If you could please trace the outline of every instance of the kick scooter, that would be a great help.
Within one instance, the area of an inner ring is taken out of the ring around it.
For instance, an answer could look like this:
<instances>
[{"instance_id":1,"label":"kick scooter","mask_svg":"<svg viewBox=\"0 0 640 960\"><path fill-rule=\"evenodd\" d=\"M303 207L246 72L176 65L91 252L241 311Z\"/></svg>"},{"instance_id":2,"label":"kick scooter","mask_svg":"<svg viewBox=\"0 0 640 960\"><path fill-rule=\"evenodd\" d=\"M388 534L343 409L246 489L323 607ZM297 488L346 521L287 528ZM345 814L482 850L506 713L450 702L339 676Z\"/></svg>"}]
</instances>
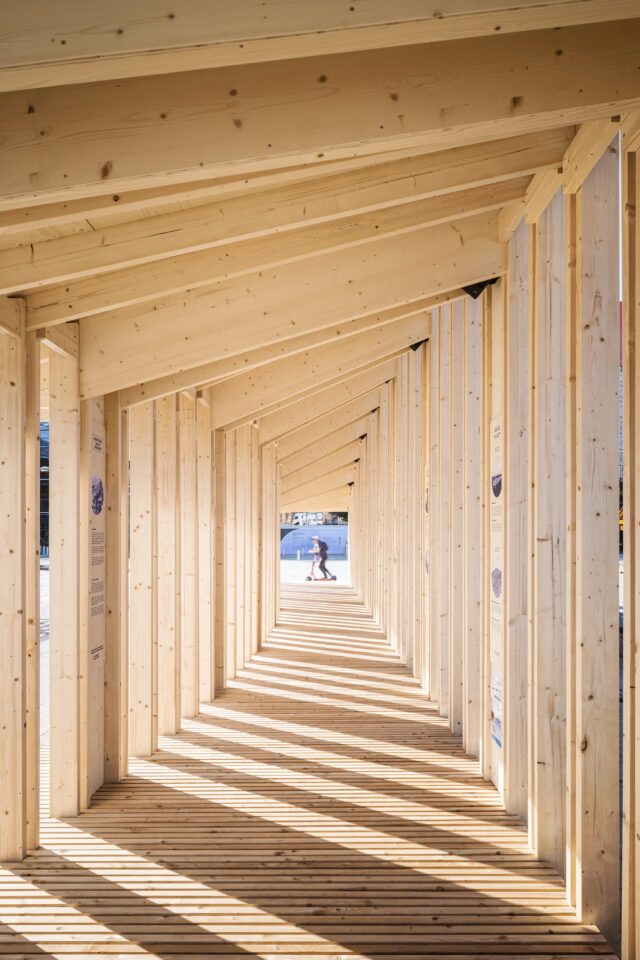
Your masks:
<instances>
[{"instance_id":1,"label":"kick scooter","mask_svg":"<svg viewBox=\"0 0 640 960\"><path fill-rule=\"evenodd\" d=\"M317 553L313 558L311 571L309 575L306 577L306 581L322 582L323 581L334 581L338 578L336 576L324 577L317 577L315 571L318 558Z\"/></svg>"}]
</instances>

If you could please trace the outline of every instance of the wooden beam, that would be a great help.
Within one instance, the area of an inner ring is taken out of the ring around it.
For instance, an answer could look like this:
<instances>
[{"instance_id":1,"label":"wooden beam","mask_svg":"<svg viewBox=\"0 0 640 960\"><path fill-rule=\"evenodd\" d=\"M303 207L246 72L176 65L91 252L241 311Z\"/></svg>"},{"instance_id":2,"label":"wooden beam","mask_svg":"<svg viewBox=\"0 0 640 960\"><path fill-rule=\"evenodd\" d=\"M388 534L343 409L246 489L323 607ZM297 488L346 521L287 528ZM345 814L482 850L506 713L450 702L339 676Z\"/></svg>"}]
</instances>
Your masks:
<instances>
[{"instance_id":1,"label":"wooden beam","mask_svg":"<svg viewBox=\"0 0 640 960\"><path fill-rule=\"evenodd\" d=\"M427 12L420 0L407 0L392 11L381 3L362 8L351 7L347 15L339 2L324 3L321 8L301 11L281 3L244 0L234 17L213 16L207 7L193 0L169 15L159 0L153 0L142 19L133 16L124 0L117 0L105 13L97 5L83 7L80 20L71 9L53 12L45 0L32 0L28 5L8 11L0 83L0 90L25 89L203 69L215 67L380 48L493 34L497 29L504 33L631 17L636 9L628 0L552 0L543 4L529 5L508 0L487 0L461 5L450 0L441 3L438 11Z\"/></svg>"},{"instance_id":2,"label":"wooden beam","mask_svg":"<svg viewBox=\"0 0 640 960\"><path fill-rule=\"evenodd\" d=\"M563 160L563 169L562 180L565 193L574 193L580 188L618 132L621 125L621 117L617 116L588 122L581 125L572 143L566 151Z\"/></svg>"},{"instance_id":3,"label":"wooden beam","mask_svg":"<svg viewBox=\"0 0 640 960\"><path fill-rule=\"evenodd\" d=\"M289 490L286 494L284 492L280 495L282 500L292 501L308 494L313 494L320 493L324 490L331 490L343 485L345 486L354 479L355 471L355 465L353 463L328 472L319 474L311 480L306 483L301 483L296 487Z\"/></svg>"},{"instance_id":4,"label":"wooden beam","mask_svg":"<svg viewBox=\"0 0 640 960\"><path fill-rule=\"evenodd\" d=\"M295 403L300 397L316 394L329 383L341 382L359 367L378 363L407 349L413 344L427 338L429 330L429 314L408 318L386 327L352 337L339 344L332 344L309 351L300 357L296 356L275 362L263 368L230 379L212 388L213 421L215 428L226 426L259 416L279 406Z\"/></svg>"},{"instance_id":5,"label":"wooden beam","mask_svg":"<svg viewBox=\"0 0 640 960\"><path fill-rule=\"evenodd\" d=\"M36 332L36 336L43 344L62 356L77 360L79 353L79 348L78 325L74 323L58 325L57 327L47 327L39 328Z\"/></svg>"},{"instance_id":6,"label":"wooden beam","mask_svg":"<svg viewBox=\"0 0 640 960\"><path fill-rule=\"evenodd\" d=\"M23 308L17 318L22 335L0 336L0 536L3 547L3 575L0 590L0 611L2 618L0 721L0 746L3 757L3 771L1 787L0 856L7 861L20 861L27 853L27 782L26 695L27 684L25 596L27 575L33 581L33 566L26 563L24 474L25 468L26 382L24 312Z\"/></svg>"},{"instance_id":7,"label":"wooden beam","mask_svg":"<svg viewBox=\"0 0 640 960\"><path fill-rule=\"evenodd\" d=\"M349 487L343 485L333 490L323 491L316 494L308 494L297 498L290 502L281 501L281 512L320 512L349 511L350 505Z\"/></svg>"},{"instance_id":8,"label":"wooden beam","mask_svg":"<svg viewBox=\"0 0 640 960\"><path fill-rule=\"evenodd\" d=\"M261 443L266 443L276 440L303 427L318 418L319 412L323 416L335 411L337 422L344 424L343 416L345 412L335 409L343 407L350 410L354 417L367 413L373 406L369 407L370 402L375 398L375 406L379 401L379 395L372 396L372 392L388 379L394 378L396 369L396 360L390 360L372 369L356 375L347 382L329 388L316 395L314 404L298 403L282 410L259 419L260 437Z\"/></svg>"},{"instance_id":9,"label":"wooden beam","mask_svg":"<svg viewBox=\"0 0 640 960\"><path fill-rule=\"evenodd\" d=\"M6 201L0 210L0 237L14 237L16 244L29 243L35 236L44 237L43 232L52 227L60 230L62 235L75 231L88 234L97 223L102 227L146 218L228 200L235 197L274 191L295 184L306 184L309 191L320 178L359 171L364 179L377 167L408 159L419 162L424 153L419 147L407 147L392 151L382 150L378 153L365 156L353 156L326 164L320 159L310 164L287 164L269 171L175 183L170 185L136 190L125 189L116 194L98 195L51 203L43 202L37 194L20 201L20 206L6 207ZM467 147L476 153L476 160L460 172L460 184L467 185L475 184L474 169L491 182L495 179L488 165L483 162L486 150L493 152L497 169L502 169L495 147L489 144ZM577 128L571 126L513 138L513 142L539 141L541 146L550 137L571 137ZM444 169L438 174L439 161L435 159L435 169L429 173L445 188L451 179ZM537 158L546 166L544 151ZM557 154L554 149L548 156L557 160ZM434 158L442 157L442 153L431 153ZM513 169L519 169L517 162Z\"/></svg>"},{"instance_id":10,"label":"wooden beam","mask_svg":"<svg viewBox=\"0 0 640 960\"><path fill-rule=\"evenodd\" d=\"M498 210L504 205L523 200L530 178L526 177L376 210L349 217L234 242L233 236L215 248L143 264L108 274L98 274L35 293L29 316L30 327L72 320L133 305L249 275L285 264L309 261L319 254L362 248L362 254L376 253L368 247L388 237L397 237L454 220ZM16 286L15 271L8 266L5 283L5 292Z\"/></svg>"},{"instance_id":11,"label":"wooden beam","mask_svg":"<svg viewBox=\"0 0 640 960\"><path fill-rule=\"evenodd\" d=\"M317 474L319 464L323 471L353 463L361 454L361 441L357 438L353 441L321 456L317 454L309 460L307 464L292 472L282 479L281 486L283 496L291 489L308 479L310 475Z\"/></svg>"},{"instance_id":12,"label":"wooden beam","mask_svg":"<svg viewBox=\"0 0 640 960\"><path fill-rule=\"evenodd\" d=\"M359 333L380 328L411 316L428 311L439 304L464 295L461 291L448 293L426 298L406 306L396 307L318 330L312 330L300 336L288 337L270 345L246 350L228 357L198 366L185 371L128 388L120 392L121 403L125 407L164 395L195 387L204 387L279 360L306 352L315 347L336 343Z\"/></svg>"},{"instance_id":13,"label":"wooden beam","mask_svg":"<svg viewBox=\"0 0 640 960\"><path fill-rule=\"evenodd\" d=\"M299 263L269 271L269 276L234 281L141 308L132 308L86 319L81 325L81 389L83 398L177 372L245 350L248 343L255 347L271 344L291 334L293 323L296 335L459 288L464 284L494 276L505 269L505 250L497 243L495 214L484 214L454 223L428 228L406 237L388 238L375 245L375 257L355 250L345 254L327 254L314 259L312 270Z\"/></svg>"},{"instance_id":14,"label":"wooden beam","mask_svg":"<svg viewBox=\"0 0 640 960\"><path fill-rule=\"evenodd\" d=\"M560 165L574 128L568 127L383 163L363 169L333 174L330 169L310 184L291 183L263 192L245 194L209 204L35 242L28 232L22 243L4 252L0 276L0 288L5 294L31 289L29 326L69 320L113 307L168 293L206 283L206 265L210 270L209 283L280 261L311 255L318 249L351 245L369 237L413 229L415 225L439 222L523 199L527 181L537 172ZM273 251L260 238L287 231ZM193 254L222 247L221 255L198 258ZM38 293L38 285L62 284ZM168 264L149 267L157 260L169 260ZM103 274L115 271L107 282ZM328 226L340 222L340 230ZM240 244L228 250L229 243Z\"/></svg>"},{"instance_id":15,"label":"wooden beam","mask_svg":"<svg viewBox=\"0 0 640 960\"><path fill-rule=\"evenodd\" d=\"M366 433L366 416L370 410L379 405L380 395L378 389L365 396L361 396L351 403L347 403L287 434L278 439L277 449L284 476L288 468L287 457L307 457L310 446L324 442L330 442L334 436L340 436L342 430L349 430L353 427L357 429L357 436Z\"/></svg>"},{"instance_id":16,"label":"wooden beam","mask_svg":"<svg viewBox=\"0 0 640 960\"><path fill-rule=\"evenodd\" d=\"M280 460L281 475L283 484L288 476L308 464L311 459L319 459L340 449L366 434L367 428L367 422L365 418L361 418L318 439L317 435L301 449L296 450Z\"/></svg>"},{"instance_id":17,"label":"wooden beam","mask_svg":"<svg viewBox=\"0 0 640 960\"><path fill-rule=\"evenodd\" d=\"M286 160L298 162L333 159L417 144L430 149L486 140L488 130L496 138L607 116L640 105L636 56L640 35L639 20L582 25L522 34L495 34L486 37L321 57L199 71L57 89L4 93L0 99L5 140L4 197L12 204L20 197L75 198L94 192L106 193L188 179L203 179L229 172L272 168ZM463 71L450 71L451 63L465 64ZM439 78L438 95L433 96L434 78ZM150 118L141 131L139 117Z\"/></svg>"},{"instance_id":18,"label":"wooden beam","mask_svg":"<svg viewBox=\"0 0 640 960\"><path fill-rule=\"evenodd\" d=\"M8 334L13 336L18 339L24 338L25 326L25 301L21 298L9 298L3 295L0 299L0 335Z\"/></svg>"},{"instance_id":19,"label":"wooden beam","mask_svg":"<svg viewBox=\"0 0 640 960\"><path fill-rule=\"evenodd\" d=\"M536 175L527 191L525 201L525 218L527 223L531 224L537 222L547 208L558 191L562 186L562 166L555 170L550 170Z\"/></svg>"}]
</instances>

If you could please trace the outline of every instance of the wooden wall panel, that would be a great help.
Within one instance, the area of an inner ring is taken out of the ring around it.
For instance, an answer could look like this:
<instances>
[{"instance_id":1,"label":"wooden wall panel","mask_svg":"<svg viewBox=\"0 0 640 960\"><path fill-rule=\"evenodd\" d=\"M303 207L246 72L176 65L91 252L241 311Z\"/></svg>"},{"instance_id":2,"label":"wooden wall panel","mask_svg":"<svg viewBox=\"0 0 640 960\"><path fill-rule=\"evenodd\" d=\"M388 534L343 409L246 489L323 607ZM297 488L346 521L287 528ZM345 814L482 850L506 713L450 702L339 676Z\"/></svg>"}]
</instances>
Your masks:
<instances>
[{"instance_id":1,"label":"wooden wall panel","mask_svg":"<svg viewBox=\"0 0 640 960\"><path fill-rule=\"evenodd\" d=\"M440 332L440 311L436 310L432 312L431 333L429 344L428 358L429 436L429 480L427 506L428 511L429 537L428 553L429 603L428 643L429 655L429 698L438 704L440 696L440 632L439 623L440 619L438 590L439 582L439 460L440 388L439 384L440 370L439 354Z\"/></svg>"},{"instance_id":2,"label":"wooden wall panel","mask_svg":"<svg viewBox=\"0 0 640 960\"><path fill-rule=\"evenodd\" d=\"M451 306L450 419L450 459L449 491L450 513L449 622L450 630L449 653L449 721L452 732L462 734L464 707L464 613L466 605L465 586L464 469L464 357L465 309L463 300L458 300Z\"/></svg>"},{"instance_id":3,"label":"wooden wall panel","mask_svg":"<svg viewBox=\"0 0 640 960\"><path fill-rule=\"evenodd\" d=\"M198 645L199 701L209 702L213 699L214 679L214 663L212 629L212 542L211 515L212 485L211 452L211 412L208 390L205 396L198 398L196 407L197 429L197 541L198 583Z\"/></svg>"},{"instance_id":4,"label":"wooden wall panel","mask_svg":"<svg viewBox=\"0 0 640 960\"><path fill-rule=\"evenodd\" d=\"M226 685L226 645L227 619L226 555L226 515L227 497L225 481L226 461L225 431L217 429L214 433L215 522L215 612L214 627L215 695L220 694Z\"/></svg>"},{"instance_id":5,"label":"wooden wall panel","mask_svg":"<svg viewBox=\"0 0 640 960\"><path fill-rule=\"evenodd\" d=\"M506 611L505 675L505 802L508 810L526 821L528 814L528 709L527 705L528 659L528 581L527 577L528 535L528 392L526 388L528 373L529 283L529 226L522 221L514 233L509 246L509 262L506 378L506 446L505 467L506 479L505 545Z\"/></svg>"},{"instance_id":6,"label":"wooden wall panel","mask_svg":"<svg viewBox=\"0 0 640 960\"><path fill-rule=\"evenodd\" d=\"M150 756L157 748L157 719L153 712L157 694L156 605L155 601L154 522L154 406L152 401L130 408L129 413L130 527L129 676L129 736L131 753L135 756Z\"/></svg>"},{"instance_id":7,"label":"wooden wall panel","mask_svg":"<svg viewBox=\"0 0 640 960\"><path fill-rule=\"evenodd\" d=\"M129 598L127 569L128 565L128 544L129 510L127 414L121 411L118 394L108 394L104 402L106 441L106 546L105 595L106 610L105 629L105 711L104 734L105 742L104 775L105 782L118 782L127 774L128 746L128 636Z\"/></svg>"},{"instance_id":8,"label":"wooden wall panel","mask_svg":"<svg viewBox=\"0 0 640 960\"><path fill-rule=\"evenodd\" d=\"M565 515L565 209L563 196L559 192L541 217L536 227L534 322L532 352L533 394L533 455L529 463L533 524L530 539L533 554L532 603L532 633L529 663L530 715L530 838L537 855L553 864L563 875L565 868L566 704L565 623Z\"/></svg>"},{"instance_id":9,"label":"wooden wall panel","mask_svg":"<svg viewBox=\"0 0 640 960\"><path fill-rule=\"evenodd\" d=\"M40 544L40 379L41 355L40 344L34 333L27 333L25 340L25 587L24 607L25 629L25 659L26 785L26 844L28 849L35 849L39 844L40 796Z\"/></svg>"},{"instance_id":10,"label":"wooden wall panel","mask_svg":"<svg viewBox=\"0 0 640 960\"><path fill-rule=\"evenodd\" d=\"M463 740L466 751L475 756L479 756L481 733L481 689L483 628L482 613L484 606L483 588L482 463L482 326L483 314L482 301L469 299L465 302L464 351L464 513L463 521L465 541L464 560L464 588L463 653L464 671Z\"/></svg>"},{"instance_id":11,"label":"wooden wall panel","mask_svg":"<svg viewBox=\"0 0 640 960\"><path fill-rule=\"evenodd\" d=\"M198 585L197 562L197 501L196 478L196 397L182 392L179 396L178 417L179 468L178 475L180 567L180 632L181 716L194 717L199 711L198 651Z\"/></svg>"},{"instance_id":12,"label":"wooden wall panel","mask_svg":"<svg viewBox=\"0 0 640 960\"><path fill-rule=\"evenodd\" d=\"M49 530L50 552L50 756L51 814L58 817L75 816L80 810L79 649L79 484L80 416L78 393L78 361L51 350L49 360L50 484L50 513Z\"/></svg>"},{"instance_id":13,"label":"wooden wall panel","mask_svg":"<svg viewBox=\"0 0 640 960\"><path fill-rule=\"evenodd\" d=\"M236 672L236 541L236 443L237 431L229 431L226 436L225 445L225 555L224 559L225 605L225 668L227 681L235 678Z\"/></svg>"},{"instance_id":14,"label":"wooden wall panel","mask_svg":"<svg viewBox=\"0 0 640 960\"><path fill-rule=\"evenodd\" d=\"M251 424L251 458L252 478L250 511L252 548L251 555L251 607L252 611L251 626L250 651L253 656L258 650L260 641L259 580L259 569L261 549L260 524L260 458L259 433L257 425ZM272 563L274 558L269 553Z\"/></svg>"},{"instance_id":15,"label":"wooden wall panel","mask_svg":"<svg viewBox=\"0 0 640 960\"><path fill-rule=\"evenodd\" d=\"M505 743L509 734L505 728L504 703L506 686L505 661L506 594L508 590L505 574L505 502L509 480L505 474L506 428L505 391L506 385L506 282L501 279L485 293L491 306L490 351L490 381L488 401L488 421L484 424L489 433L489 468L484 480L489 500L488 517L488 558L486 598L489 607L488 642L489 659L487 680L489 685L491 778L503 796L504 789ZM500 493L496 484L498 477L501 485Z\"/></svg>"},{"instance_id":16,"label":"wooden wall panel","mask_svg":"<svg viewBox=\"0 0 640 960\"><path fill-rule=\"evenodd\" d=\"M612 945L618 946L620 839L619 800L619 669L618 582L619 368L618 143L607 149L577 194L576 233L577 237L575 323L568 326L575 337L576 377L576 459L575 482L576 516L575 631L566 638L574 653L575 672L568 673L569 685L574 684L575 728L568 734L567 749L575 755L575 791L568 792L567 830L575 834L575 845L568 855L575 860L576 906L583 922L597 924Z\"/></svg>"},{"instance_id":17,"label":"wooden wall panel","mask_svg":"<svg viewBox=\"0 0 640 960\"><path fill-rule=\"evenodd\" d=\"M25 390L26 384L24 314L21 310L18 318L19 336L0 329L0 539L3 549L3 573L0 588L0 612L2 616L2 643L0 647L0 675L2 686L0 697L0 748L2 759L2 774L0 818L0 857L4 860L20 860L27 851L27 776L26 697L25 550L24 482L25 456Z\"/></svg>"},{"instance_id":18,"label":"wooden wall panel","mask_svg":"<svg viewBox=\"0 0 640 960\"><path fill-rule=\"evenodd\" d=\"M438 536L437 561L438 633L440 678L439 691L440 715L448 717L450 709L449 698L450 621L450 435L451 409L450 405L451 323L451 309L448 304L440 308L439 335L439 412L438 441Z\"/></svg>"},{"instance_id":19,"label":"wooden wall panel","mask_svg":"<svg viewBox=\"0 0 640 960\"><path fill-rule=\"evenodd\" d=\"M622 833L622 935L621 956L626 960L635 960L640 954L640 810L640 785L637 778L640 773L640 686L637 675L640 662L637 651L637 638L640 632L640 487L640 448L637 443L640 432L640 370L636 346L640 341L640 220L637 214L637 205L640 201L640 143L629 143L629 138L623 135L622 174L622 251L623 271L622 359L623 375L623 487L624 549L623 716L623 810Z\"/></svg>"},{"instance_id":20,"label":"wooden wall panel","mask_svg":"<svg viewBox=\"0 0 640 960\"><path fill-rule=\"evenodd\" d=\"M176 733L180 727L180 619L178 574L179 560L177 501L177 415L175 394L155 401L155 439L156 447L155 494L157 553L157 646L158 668L158 729L160 734L169 735Z\"/></svg>"}]
</instances>

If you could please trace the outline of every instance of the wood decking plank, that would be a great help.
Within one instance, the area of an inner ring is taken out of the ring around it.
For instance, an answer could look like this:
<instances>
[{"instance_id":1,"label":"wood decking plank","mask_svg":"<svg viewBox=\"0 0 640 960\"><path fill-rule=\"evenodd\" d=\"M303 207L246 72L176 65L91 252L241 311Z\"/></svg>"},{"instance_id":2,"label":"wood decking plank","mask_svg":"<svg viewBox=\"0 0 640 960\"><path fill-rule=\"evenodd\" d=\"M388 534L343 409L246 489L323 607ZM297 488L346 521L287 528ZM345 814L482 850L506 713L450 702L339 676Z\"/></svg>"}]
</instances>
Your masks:
<instances>
[{"instance_id":1,"label":"wood decking plank","mask_svg":"<svg viewBox=\"0 0 640 960\"><path fill-rule=\"evenodd\" d=\"M120 784L104 784L87 812L70 820L43 819L41 848L20 864L0 868L0 956L122 958L130 956L227 960L329 958L404 960L446 956L450 960L614 959L608 944L594 927L578 923L558 873L531 854L522 822L505 812L495 787L482 779L478 762L469 757L350 590L332 587L324 590L283 588L280 620L266 644L237 674L221 697L185 723L179 735L160 737L159 750L150 759L131 759L129 776Z\"/></svg>"}]
</instances>

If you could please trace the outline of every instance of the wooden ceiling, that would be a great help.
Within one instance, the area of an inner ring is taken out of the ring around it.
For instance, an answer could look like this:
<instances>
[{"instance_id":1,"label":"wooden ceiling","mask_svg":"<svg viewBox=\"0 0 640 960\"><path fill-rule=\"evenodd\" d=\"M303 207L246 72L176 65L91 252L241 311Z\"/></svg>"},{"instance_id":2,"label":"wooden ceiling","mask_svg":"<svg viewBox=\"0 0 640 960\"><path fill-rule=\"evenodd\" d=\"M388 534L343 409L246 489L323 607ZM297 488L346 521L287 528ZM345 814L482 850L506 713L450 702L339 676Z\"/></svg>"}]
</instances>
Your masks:
<instances>
[{"instance_id":1,"label":"wooden ceiling","mask_svg":"<svg viewBox=\"0 0 640 960\"><path fill-rule=\"evenodd\" d=\"M45 339L61 326L78 337L81 395L85 399L118 390L125 406L179 390L212 387L214 426L227 428L258 419L263 442L304 429L320 439L363 419L357 398L370 399L404 349L427 336L431 308L461 294L461 286L506 272L506 240L522 217L534 219L560 186L583 174L640 107L640 21L637 0L441 0L436 9L416 0L237 0L234 4L197 0L98 3L25 0L4 12L0 57L0 294L27 300L27 328Z\"/></svg>"}]
</instances>

